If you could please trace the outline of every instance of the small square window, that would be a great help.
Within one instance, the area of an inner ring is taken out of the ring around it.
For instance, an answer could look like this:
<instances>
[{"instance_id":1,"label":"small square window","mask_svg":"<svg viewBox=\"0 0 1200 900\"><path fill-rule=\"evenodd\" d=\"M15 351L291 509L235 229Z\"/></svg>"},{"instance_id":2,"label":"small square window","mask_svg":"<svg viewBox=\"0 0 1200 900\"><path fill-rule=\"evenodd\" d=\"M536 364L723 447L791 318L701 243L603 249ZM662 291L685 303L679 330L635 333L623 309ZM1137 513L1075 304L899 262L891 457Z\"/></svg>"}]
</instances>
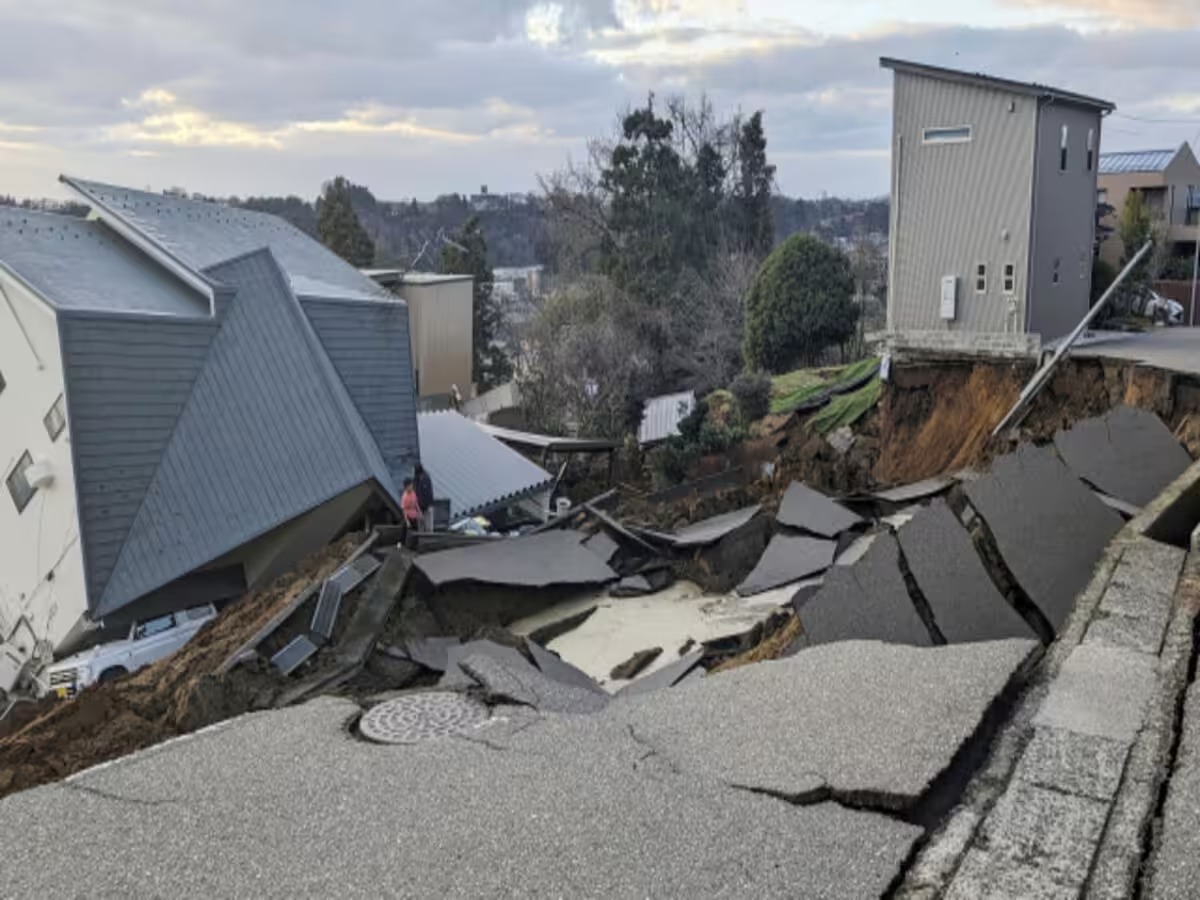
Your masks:
<instances>
[{"instance_id":1,"label":"small square window","mask_svg":"<svg viewBox=\"0 0 1200 900\"><path fill-rule=\"evenodd\" d=\"M1095 143L1095 130L1089 128L1087 142L1087 171L1092 172L1094 165Z\"/></svg>"},{"instance_id":2,"label":"small square window","mask_svg":"<svg viewBox=\"0 0 1200 900\"><path fill-rule=\"evenodd\" d=\"M26 451L17 462L16 466L8 476L6 482L9 492L18 512L23 511L37 490L29 483L26 477L26 473L33 463L30 453Z\"/></svg>"},{"instance_id":3,"label":"small square window","mask_svg":"<svg viewBox=\"0 0 1200 900\"><path fill-rule=\"evenodd\" d=\"M1003 290L1006 295L1011 295L1015 293L1015 265L1011 263L1005 263L1003 273Z\"/></svg>"},{"instance_id":4,"label":"small square window","mask_svg":"<svg viewBox=\"0 0 1200 900\"><path fill-rule=\"evenodd\" d=\"M44 418L44 426L51 440L56 440L64 429L66 424L64 397L61 393Z\"/></svg>"},{"instance_id":5,"label":"small square window","mask_svg":"<svg viewBox=\"0 0 1200 900\"><path fill-rule=\"evenodd\" d=\"M986 293L987 289L987 283L986 264L981 263L976 265L975 277L975 287L976 293Z\"/></svg>"}]
</instances>

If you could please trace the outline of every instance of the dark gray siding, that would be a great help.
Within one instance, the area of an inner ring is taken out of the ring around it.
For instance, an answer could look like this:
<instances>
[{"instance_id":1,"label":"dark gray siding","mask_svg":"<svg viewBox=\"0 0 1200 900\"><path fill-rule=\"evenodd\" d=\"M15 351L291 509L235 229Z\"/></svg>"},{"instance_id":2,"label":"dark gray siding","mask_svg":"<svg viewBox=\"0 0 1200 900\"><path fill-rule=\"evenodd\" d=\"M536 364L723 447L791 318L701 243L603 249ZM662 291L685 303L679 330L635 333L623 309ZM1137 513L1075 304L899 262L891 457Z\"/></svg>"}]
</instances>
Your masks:
<instances>
[{"instance_id":1,"label":"dark gray siding","mask_svg":"<svg viewBox=\"0 0 1200 900\"><path fill-rule=\"evenodd\" d=\"M896 330L948 330L974 332L1003 332L1009 324L1010 297L1003 294L1002 271L1006 262L1015 265L1017 313L1012 319L1016 330L1022 330L1030 229L1036 99L1027 96L896 71L895 76L893 155L893 228L891 234L891 289L889 299L889 328ZM968 143L922 144L925 127L971 126L973 138ZM959 276L957 318L950 323L939 318L941 279L949 274ZM987 266L987 292L975 293L974 267L981 262Z\"/></svg>"},{"instance_id":2,"label":"dark gray siding","mask_svg":"<svg viewBox=\"0 0 1200 900\"><path fill-rule=\"evenodd\" d=\"M217 329L212 321L181 321L62 312L59 316L66 395L74 461L79 520L90 609L95 608L196 379Z\"/></svg>"},{"instance_id":3,"label":"dark gray siding","mask_svg":"<svg viewBox=\"0 0 1200 900\"><path fill-rule=\"evenodd\" d=\"M271 253L263 250L213 268L206 274L237 291L134 521L97 610L102 616L358 485L371 480L391 481L377 450L345 394Z\"/></svg>"},{"instance_id":4,"label":"dark gray siding","mask_svg":"<svg viewBox=\"0 0 1200 900\"><path fill-rule=\"evenodd\" d=\"M419 456L416 401L410 345L408 308L404 303L367 303L305 298L301 302L316 333L382 454L386 464L397 484L409 475Z\"/></svg>"},{"instance_id":5,"label":"dark gray siding","mask_svg":"<svg viewBox=\"0 0 1200 900\"><path fill-rule=\"evenodd\" d=\"M1069 333L1088 311L1089 303L1101 118L1097 112L1079 107L1055 104L1043 104L1039 121L1032 243L1028 330L1050 340ZM1096 162L1090 172L1085 165L1088 129L1095 130ZM1068 163L1066 171L1059 171L1062 125L1068 126ZM1054 281L1055 270L1059 275L1058 283Z\"/></svg>"}]
</instances>

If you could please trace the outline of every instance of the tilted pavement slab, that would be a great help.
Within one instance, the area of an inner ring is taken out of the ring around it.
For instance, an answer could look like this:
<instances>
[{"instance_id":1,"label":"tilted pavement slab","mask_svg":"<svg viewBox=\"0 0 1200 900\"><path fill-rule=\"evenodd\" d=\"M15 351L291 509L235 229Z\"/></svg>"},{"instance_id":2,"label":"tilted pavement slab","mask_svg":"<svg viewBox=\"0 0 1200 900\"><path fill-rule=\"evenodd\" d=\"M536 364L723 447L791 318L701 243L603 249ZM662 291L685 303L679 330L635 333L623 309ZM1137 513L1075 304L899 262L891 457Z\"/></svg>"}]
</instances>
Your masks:
<instances>
[{"instance_id":1,"label":"tilted pavement slab","mask_svg":"<svg viewBox=\"0 0 1200 900\"><path fill-rule=\"evenodd\" d=\"M1062 458L1077 475L1108 495L1140 507L1147 505L1191 465L1191 457L1158 416L1148 411L1121 405L1102 416L1084 420L1055 435L1054 444Z\"/></svg>"},{"instance_id":2,"label":"tilted pavement slab","mask_svg":"<svg viewBox=\"0 0 1200 900\"><path fill-rule=\"evenodd\" d=\"M938 498L917 514L911 522L899 529L897 536L906 561L919 589L928 603L939 630L949 643L1002 639L1012 637L1034 637L1034 633L1024 620L999 592L984 566L971 539L945 501Z\"/></svg>"},{"instance_id":3,"label":"tilted pavement slab","mask_svg":"<svg viewBox=\"0 0 1200 900\"><path fill-rule=\"evenodd\" d=\"M996 459L989 474L965 485L966 495L994 536L1001 555L1024 591L1057 631L1061 629L1075 606L1075 598L1085 588L1103 551L1124 524L1120 516L1105 505L1068 470L1050 447L1023 446L1015 453Z\"/></svg>"},{"instance_id":4,"label":"tilted pavement slab","mask_svg":"<svg viewBox=\"0 0 1200 900\"><path fill-rule=\"evenodd\" d=\"M880 895L894 879L921 829L893 818L825 803L801 808L664 765L624 727L596 728L605 717L518 716L501 745L488 740L493 729L406 746L367 745L346 731L359 707L347 701L323 698L298 708L241 718L220 729L0 802L0 841L5 853L5 893L15 896L77 896L85 883L88 895L140 897L278 896L549 897L577 896L634 897L654 896L855 898ZM60 835L71 834L71 865L63 865ZM552 739L537 740L540 730L554 726Z\"/></svg>"},{"instance_id":5,"label":"tilted pavement slab","mask_svg":"<svg viewBox=\"0 0 1200 900\"><path fill-rule=\"evenodd\" d=\"M684 770L703 773L727 783L790 797L819 796L827 790L852 802L899 810L912 806L947 767L958 750L979 728L987 711L1039 646L1029 639L921 649L870 641L839 642L805 650L789 658L708 676L696 686L686 685L610 707L605 717L621 719L642 741Z\"/></svg>"},{"instance_id":6,"label":"tilted pavement slab","mask_svg":"<svg viewBox=\"0 0 1200 900\"><path fill-rule=\"evenodd\" d=\"M828 571L823 587L799 609L803 633L797 643L801 646L811 646L844 640L877 640L917 646L931 646L931 638L910 597L900 568L898 543L892 534L880 533L862 558L849 567L833 567Z\"/></svg>"},{"instance_id":7,"label":"tilted pavement slab","mask_svg":"<svg viewBox=\"0 0 1200 900\"><path fill-rule=\"evenodd\" d=\"M737 593L743 597L762 593L785 584L796 582L823 572L833 564L837 545L835 541L779 533L773 536L756 566L737 588Z\"/></svg>"},{"instance_id":8,"label":"tilted pavement slab","mask_svg":"<svg viewBox=\"0 0 1200 900\"><path fill-rule=\"evenodd\" d=\"M820 536L831 538L850 528L862 523L863 519L825 495L799 482L792 482L784 494L776 517L778 522L784 526L804 530Z\"/></svg>"}]
</instances>

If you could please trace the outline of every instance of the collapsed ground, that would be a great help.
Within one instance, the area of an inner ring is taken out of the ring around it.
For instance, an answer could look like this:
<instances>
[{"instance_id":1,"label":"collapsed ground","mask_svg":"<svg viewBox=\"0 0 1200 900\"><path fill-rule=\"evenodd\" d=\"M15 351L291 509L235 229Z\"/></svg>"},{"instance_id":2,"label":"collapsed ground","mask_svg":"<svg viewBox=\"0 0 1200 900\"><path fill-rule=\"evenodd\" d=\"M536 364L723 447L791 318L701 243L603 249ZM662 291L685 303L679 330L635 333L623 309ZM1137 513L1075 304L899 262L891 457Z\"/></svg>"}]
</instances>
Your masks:
<instances>
[{"instance_id":1,"label":"collapsed ground","mask_svg":"<svg viewBox=\"0 0 1200 900\"><path fill-rule=\"evenodd\" d=\"M812 427L813 414L779 415L759 428L759 435L731 451L731 462L755 473L764 462L775 463L773 475L704 496L652 504L635 495L623 496L618 516L653 526L672 528L761 500L771 513L787 485L794 479L842 495L984 465L1011 445L990 441L990 430L1011 405L1030 372L1024 365L946 365L897 368L875 405L861 411L847 424L850 440L836 443ZM88 689L74 702L26 711L7 725L12 734L0 733L0 796L41 784L249 710L263 709L304 697L265 661L294 634L283 627L250 662L223 671L232 654L278 612L347 559L363 536L349 536L275 584L236 603L176 656L111 684ZM1200 449L1200 387L1185 377L1120 362L1070 361L1038 400L1023 427L1025 437L1044 441L1065 425L1123 403L1155 411L1195 456ZM465 638L486 637L517 646L522 643L485 617L459 613L452 622L437 622L430 609L410 596L394 608L378 639L378 647L389 648L409 637L449 630ZM434 681L411 661L376 651L352 678L335 689L365 697L381 690ZM793 633L764 629L761 643L742 662L775 657L792 643ZM682 570L678 574L703 578L724 573ZM356 597L348 599L344 617L353 616ZM797 631L794 616L779 624ZM301 619L312 611L308 604L295 613Z\"/></svg>"}]
</instances>

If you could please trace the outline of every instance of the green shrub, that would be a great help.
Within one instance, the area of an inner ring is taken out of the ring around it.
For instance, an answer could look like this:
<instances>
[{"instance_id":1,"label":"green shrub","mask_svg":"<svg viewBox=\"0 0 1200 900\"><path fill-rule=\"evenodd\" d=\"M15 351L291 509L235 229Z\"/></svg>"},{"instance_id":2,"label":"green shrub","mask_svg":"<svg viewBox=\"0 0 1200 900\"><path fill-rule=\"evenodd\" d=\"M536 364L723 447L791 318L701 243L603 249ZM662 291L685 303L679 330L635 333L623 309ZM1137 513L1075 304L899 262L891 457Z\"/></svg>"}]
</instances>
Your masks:
<instances>
[{"instance_id":1,"label":"green shrub","mask_svg":"<svg viewBox=\"0 0 1200 900\"><path fill-rule=\"evenodd\" d=\"M730 391L736 399L742 422L748 424L766 416L770 410L771 401L772 381L767 373L759 371L740 373L730 386Z\"/></svg>"}]
</instances>

